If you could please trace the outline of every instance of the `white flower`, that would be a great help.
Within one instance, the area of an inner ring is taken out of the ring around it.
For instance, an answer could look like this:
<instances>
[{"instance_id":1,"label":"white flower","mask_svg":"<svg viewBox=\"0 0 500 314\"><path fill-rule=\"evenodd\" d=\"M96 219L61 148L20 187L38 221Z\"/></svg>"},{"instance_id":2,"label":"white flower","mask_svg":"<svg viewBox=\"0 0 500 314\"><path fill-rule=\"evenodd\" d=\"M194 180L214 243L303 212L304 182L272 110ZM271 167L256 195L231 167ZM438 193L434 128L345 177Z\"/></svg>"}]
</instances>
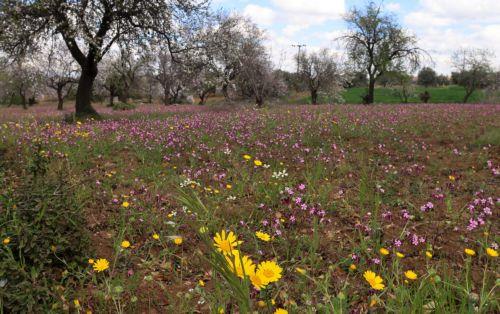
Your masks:
<instances>
[{"instance_id":1,"label":"white flower","mask_svg":"<svg viewBox=\"0 0 500 314\"><path fill-rule=\"evenodd\" d=\"M272 178L275 179L280 179L284 178L288 176L288 174L285 168L284 170L277 172L273 172Z\"/></svg>"}]
</instances>

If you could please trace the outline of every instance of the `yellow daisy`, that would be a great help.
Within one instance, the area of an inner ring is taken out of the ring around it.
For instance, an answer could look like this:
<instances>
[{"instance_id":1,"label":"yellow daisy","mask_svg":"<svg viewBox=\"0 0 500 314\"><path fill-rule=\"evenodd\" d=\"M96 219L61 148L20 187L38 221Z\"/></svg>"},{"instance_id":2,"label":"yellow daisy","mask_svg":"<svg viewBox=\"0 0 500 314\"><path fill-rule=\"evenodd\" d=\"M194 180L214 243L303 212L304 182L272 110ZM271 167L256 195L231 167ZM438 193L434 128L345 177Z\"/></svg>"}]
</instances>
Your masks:
<instances>
[{"instance_id":1,"label":"yellow daisy","mask_svg":"<svg viewBox=\"0 0 500 314\"><path fill-rule=\"evenodd\" d=\"M214 244L218 251L223 253L224 254L232 254L238 245L242 243L242 241L238 241L236 236L232 231L226 234L226 230L222 230L221 233L216 233L215 237L213 238L215 243Z\"/></svg>"},{"instance_id":2,"label":"yellow daisy","mask_svg":"<svg viewBox=\"0 0 500 314\"><path fill-rule=\"evenodd\" d=\"M4 245L8 245L11 241L10 237L7 237L3 239L3 243Z\"/></svg>"},{"instance_id":3,"label":"yellow daisy","mask_svg":"<svg viewBox=\"0 0 500 314\"><path fill-rule=\"evenodd\" d=\"M121 242L121 247L127 249L125 248L129 248L131 244L130 243L129 241L125 240Z\"/></svg>"},{"instance_id":4,"label":"yellow daisy","mask_svg":"<svg viewBox=\"0 0 500 314\"><path fill-rule=\"evenodd\" d=\"M243 158L246 160L250 160L252 157L250 155L246 154L242 156L244 157Z\"/></svg>"},{"instance_id":5,"label":"yellow daisy","mask_svg":"<svg viewBox=\"0 0 500 314\"><path fill-rule=\"evenodd\" d=\"M276 262L272 261L265 261L260 263L258 267L257 272L261 277L263 280L265 284L278 281L282 276L282 269Z\"/></svg>"},{"instance_id":6,"label":"yellow daisy","mask_svg":"<svg viewBox=\"0 0 500 314\"><path fill-rule=\"evenodd\" d=\"M109 267L109 263L107 259L102 258L95 261L95 263L93 265L93 269L97 272L101 272L107 270Z\"/></svg>"},{"instance_id":7,"label":"yellow daisy","mask_svg":"<svg viewBox=\"0 0 500 314\"><path fill-rule=\"evenodd\" d=\"M385 285L383 283L383 279L375 273L369 270L367 271L365 271L364 275L363 275L365 279L370 285L374 290L380 290L384 289Z\"/></svg>"},{"instance_id":8,"label":"yellow daisy","mask_svg":"<svg viewBox=\"0 0 500 314\"><path fill-rule=\"evenodd\" d=\"M464 251L467 255L472 256L476 255L476 252L472 249L466 248Z\"/></svg>"},{"instance_id":9,"label":"yellow daisy","mask_svg":"<svg viewBox=\"0 0 500 314\"><path fill-rule=\"evenodd\" d=\"M252 284L257 290L261 290L261 289L266 287L266 284L265 284L263 279L259 273L253 272L255 273L250 274L249 277L250 280Z\"/></svg>"},{"instance_id":10,"label":"yellow daisy","mask_svg":"<svg viewBox=\"0 0 500 314\"><path fill-rule=\"evenodd\" d=\"M404 273L404 274L406 278L412 280L416 280L418 276L414 271L410 270L409 270Z\"/></svg>"},{"instance_id":11,"label":"yellow daisy","mask_svg":"<svg viewBox=\"0 0 500 314\"><path fill-rule=\"evenodd\" d=\"M183 242L183 238L181 237L176 237L174 240L174 244L179 245L181 245Z\"/></svg>"},{"instance_id":12,"label":"yellow daisy","mask_svg":"<svg viewBox=\"0 0 500 314\"><path fill-rule=\"evenodd\" d=\"M390 251L385 248L380 248L379 252L383 255L385 255L383 256L389 255Z\"/></svg>"},{"instance_id":13,"label":"yellow daisy","mask_svg":"<svg viewBox=\"0 0 500 314\"><path fill-rule=\"evenodd\" d=\"M255 167L256 166L262 166L263 165L262 161L258 160L254 160Z\"/></svg>"},{"instance_id":14,"label":"yellow daisy","mask_svg":"<svg viewBox=\"0 0 500 314\"><path fill-rule=\"evenodd\" d=\"M268 234L264 232L259 231L255 232L256 237L263 241L267 242L270 241L271 238L269 234Z\"/></svg>"},{"instance_id":15,"label":"yellow daisy","mask_svg":"<svg viewBox=\"0 0 500 314\"><path fill-rule=\"evenodd\" d=\"M255 274L255 270L256 266L251 259L247 256L240 256L238 251L233 251L233 255L231 256L226 255L225 257L229 267L231 271L241 278Z\"/></svg>"},{"instance_id":16,"label":"yellow daisy","mask_svg":"<svg viewBox=\"0 0 500 314\"><path fill-rule=\"evenodd\" d=\"M282 308L277 308L274 313L275 314L288 314L288 311Z\"/></svg>"},{"instance_id":17,"label":"yellow daisy","mask_svg":"<svg viewBox=\"0 0 500 314\"><path fill-rule=\"evenodd\" d=\"M499 255L498 251L492 248L487 248L486 251L487 255L491 256L489 257L493 257L495 258L499 256Z\"/></svg>"}]
</instances>

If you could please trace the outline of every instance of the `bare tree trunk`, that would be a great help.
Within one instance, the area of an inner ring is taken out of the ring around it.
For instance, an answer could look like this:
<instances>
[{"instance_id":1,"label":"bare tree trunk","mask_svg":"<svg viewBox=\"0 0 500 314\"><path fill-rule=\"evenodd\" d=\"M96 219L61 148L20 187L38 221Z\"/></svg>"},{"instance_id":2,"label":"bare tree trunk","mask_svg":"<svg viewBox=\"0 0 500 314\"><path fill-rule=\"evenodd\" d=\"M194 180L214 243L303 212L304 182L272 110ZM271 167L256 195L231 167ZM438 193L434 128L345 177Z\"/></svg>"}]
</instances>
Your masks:
<instances>
[{"instance_id":1,"label":"bare tree trunk","mask_svg":"<svg viewBox=\"0 0 500 314\"><path fill-rule=\"evenodd\" d=\"M123 85L123 89L119 91L118 95L118 99L123 103L128 103L130 93L129 92L129 87L126 83L124 87Z\"/></svg>"},{"instance_id":2,"label":"bare tree trunk","mask_svg":"<svg viewBox=\"0 0 500 314\"><path fill-rule=\"evenodd\" d=\"M258 95L255 96L256 100L256 103L258 108L262 108L264 103L264 101L263 97L262 97Z\"/></svg>"},{"instance_id":3,"label":"bare tree trunk","mask_svg":"<svg viewBox=\"0 0 500 314\"><path fill-rule=\"evenodd\" d=\"M231 99L229 97L228 88L228 84L226 83L225 82L222 86L222 93L226 100L227 100Z\"/></svg>"},{"instance_id":4,"label":"bare tree trunk","mask_svg":"<svg viewBox=\"0 0 500 314\"><path fill-rule=\"evenodd\" d=\"M472 90L466 90L466 93L463 100L463 103L467 103L468 100L473 93L474 91L474 89L470 89Z\"/></svg>"},{"instance_id":5,"label":"bare tree trunk","mask_svg":"<svg viewBox=\"0 0 500 314\"><path fill-rule=\"evenodd\" d=\"M19 95L21 100L21 102L23 109L27 109L27 105L26 96L24 92L23 92L21 88L19 91Z\"/></svg>"},{"instance_id":6,"label":"bare tree trunk","mask_svg":"<svg viewBox=\"0 0 500 314\"><path fill-rule=\"evenodd\" d=\"M318 91L315 89L311 89L311 101L313 105L317 105L318 95Z\"/></svg>"},{"instance_id":7,"label":"bare tree trunk","mask_svg":"<svg viewBox=\"0 0 500 314\"><path fill-rule=\"evenodd\" d=\"M201 105L205 105L205 104L207 97L208 93L203 92L198 95L200 99L200 100L198 104Z\"/></svg>"},{"instance_id":8,"label":"bare tree trunk","mask_svg":"<svg viewBox=\"0 0 500 314\"><path fill-rule=\"evenodd\" d=\"M63 103L64 99L63 94L62 88L63 90L63 86L59 85L57 88L57 92L58 102L57 110L61 111L62 109L63 111Z\"/></svg>"},{"instance_id":9,"label":"bare tree trunk","mask_svg":"<svg viewBox=\"0 0 500 314\"><path fill-rule=\"evenodd\" d=\"M170 105L170 101L169 90L170 89L164 88L163 95L163 103L165 106Z\"/></svg>"},{"instance_id":10,"label":"bare tree trunk","mask_svg":"<svg viewBox=\"0 0 500 314\"><path fill-rule=\"evenodd\" d=\"M82 68L82 72L79 80L78 85L76 96L75 114L78 116L93 115L97 115L97 113L91 104L93 88L93 84L98 73L97 65L93 64Z\"/></svg>"},{"instance_id":11,"label":"bare tree trunk","mask_svg":"<svg viewBox=\"0 0 500 314\"><path fill-rule=\"evenodd\" d=\"M372 104L374 101L375 80L373 77L370 77L369 80L368 94L366 96L365 103L368 104Z\"/></svg>"},{"instance_id":12,"label":"bare tree trunk","mask_svg":"<svg viewBox=\"0 0 500 314\"><path fill-rule=\"evenodd\" d=\"M152 84L149 84L148 97L148 102L150 105L153 101L153 88Z\"/></svg>"}]
</instances>

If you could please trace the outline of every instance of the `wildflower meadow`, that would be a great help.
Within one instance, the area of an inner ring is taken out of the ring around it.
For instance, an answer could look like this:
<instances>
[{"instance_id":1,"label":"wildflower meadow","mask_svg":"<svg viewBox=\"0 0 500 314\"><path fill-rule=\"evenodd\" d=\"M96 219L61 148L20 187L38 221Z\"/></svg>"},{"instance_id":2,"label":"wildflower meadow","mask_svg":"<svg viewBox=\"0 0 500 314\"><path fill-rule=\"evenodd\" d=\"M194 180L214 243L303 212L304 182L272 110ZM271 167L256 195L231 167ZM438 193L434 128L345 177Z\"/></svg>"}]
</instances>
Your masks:
<instances>
[{"instance_id":1,"label":"wildflower meadow","mask_svg":"<svg viewBox=\"0 0 500 314\"><path fill-rule=\"evenodd\" d=\"M500 105L433 104L396 105L281 105L257 109L242 106L218 107L143 105L131 110L114 112L100 107L101 117L65 123L60 112L41 106L37 115L11 107L0 110L0 307L7 313L311 313L499 313L499 243Z\"/></svg>"}]
</instances>

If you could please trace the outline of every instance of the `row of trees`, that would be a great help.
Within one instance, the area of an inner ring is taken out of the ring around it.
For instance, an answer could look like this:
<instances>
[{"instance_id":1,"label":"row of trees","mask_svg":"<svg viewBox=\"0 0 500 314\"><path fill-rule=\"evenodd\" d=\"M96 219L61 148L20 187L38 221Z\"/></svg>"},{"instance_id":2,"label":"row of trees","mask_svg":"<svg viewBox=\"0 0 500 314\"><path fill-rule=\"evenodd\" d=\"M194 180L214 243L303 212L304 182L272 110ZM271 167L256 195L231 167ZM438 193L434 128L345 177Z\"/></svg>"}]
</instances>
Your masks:
<instances>
[{"instance_id":1,"label":"row of trees","mask_svg":"<svg viewBox=\"0 0 500 314\"><path fill-rule=\"evenodd\" d=\"M400 86L401 96L405 98L412 80L410 75L430 56L417 46L417 39L402 28L393 15L384 13L381 6L373 2L362 8L353 8L345 17L347 32L339 40L345 45L347 60L343 61L328 49L297 55L298 71L292 74L275 69L264 43L264 33L251 21L236 15L212 14L206 1L195 0L173 1L157 0L149 1L127 0L65 1L53 0L25 1L7 0L0 2L0 49L5 56L0 71L0 99L9 102L16 98L25 106L33 102L33 95L51 90L57 95L60 110L67 95L75 95L77 115L96 114L90 102L97 96L106 96L112 106L116 97L122 102L128 102L131 97L141 97L150 102L159 96L164 104L176 103L190 95L196 96L201 104L218 89L228 101L236 96L252 98L259 107L267 97L282 95L290 85L310 92L312 103L317 103L321 93L335 98L344 87L366 84L365 103L373 103L376 84L391 84ZM467 91L466 100L475 89L487 87L491 74L490 57L484 50L460 50L453 57L456 73L451 77L454 83L464 86ZM418 75L418 82L425 86L443 84L448 80L425 67Z\"/></svg>"}]
</instances>

